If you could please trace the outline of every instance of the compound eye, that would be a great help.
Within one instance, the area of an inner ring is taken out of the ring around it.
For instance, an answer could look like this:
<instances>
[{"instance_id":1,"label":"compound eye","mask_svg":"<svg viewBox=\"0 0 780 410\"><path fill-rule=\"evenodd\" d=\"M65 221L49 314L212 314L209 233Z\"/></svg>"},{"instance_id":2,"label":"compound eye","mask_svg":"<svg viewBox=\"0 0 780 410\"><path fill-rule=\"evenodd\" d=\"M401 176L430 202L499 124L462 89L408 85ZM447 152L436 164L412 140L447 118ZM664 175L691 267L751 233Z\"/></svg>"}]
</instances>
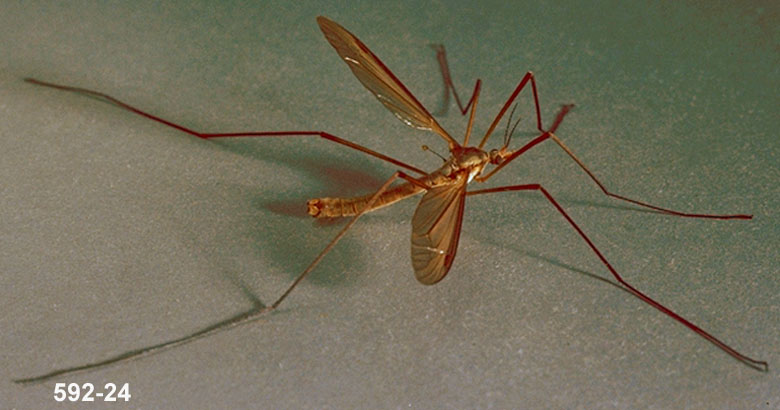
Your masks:
<instances>
[{"instance_id":1,"label":"compound eye","mask_svg":"<svg viewBox=\"0 0 780 410\"><path fill-rule=\"evenodd\" d=\"M489 153L489 157L490 163L497 165L504 161L498 149L491 149Z\"/></svg>"}]
</instances>

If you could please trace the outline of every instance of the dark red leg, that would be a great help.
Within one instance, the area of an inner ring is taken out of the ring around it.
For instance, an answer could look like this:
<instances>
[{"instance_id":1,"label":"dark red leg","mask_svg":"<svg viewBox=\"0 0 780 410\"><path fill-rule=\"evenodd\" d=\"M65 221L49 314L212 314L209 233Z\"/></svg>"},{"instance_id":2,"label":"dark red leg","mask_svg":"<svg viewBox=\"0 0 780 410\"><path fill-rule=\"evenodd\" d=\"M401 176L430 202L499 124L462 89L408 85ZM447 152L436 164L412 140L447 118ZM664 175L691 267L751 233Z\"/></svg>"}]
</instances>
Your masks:
<instances>
[{"instance_id":1,"label":"dark red leg","mask_svg":"<svg viewBox=\"0 0 780 410\"><path fill-rule=\"evenodd\" d=\"M50 83L26 77L25 81L34 84L95 97L147 118L196 137L204 139L238 137L272 137L295 136L317 136L365 153L398 166L422 175L426 175L424 171L395 159L362 146L343 139L329 133L321 131L272 131L250 132L216 133L204 133L196 131L148 113L103 93L78 87L67 86Z\"/></svg>"},{"instance_id":2,"label":"dark red leg","mask_svg":"<svg viewBox=\"0 0 780 410\"><path fill-rule=\"evenodd\" d=\"M482 149L511 104L512 104L518 95L528 83L530 81L532 88L536 114L537 128L540 132L544 133L541 117L537 89L534 78L533 73L529 71L523 77L520 82L497 115L480 143L478 147Z\"/></svg>"},{"instance_id":3,"label":"dark red leg","mask_svg":"<svg viewBox=\"0 0 780 410\"><path fill-rule=\"evenodd\" d=\"M684 217L716 219L752 219L752 215L746 214L707 214L682 212L654 205L641 201L633 199L610 192L606 188L573 152L554 134L564 117L571 109L574 105L564 105L558 113L554 122L549 130L526 144L506 157L502 163L497 166L484 176L477 177L476 180L482 182L487 180L510 162L538 144L550 138L564 150L587 174L599 187L606 195L616 199L624 201L662 213Z\"/></svg>"},{"instance_id":4,"label":"dark red leg","mask_svg":"<svg viewBox=\"0 0 780 410\"><path fill-rule=\"evenodd\" d=\"M666 208L661 207L613 193L608 190L573 152L555 135L551 133L550 136L580 167L597 185L603 193L610 197L624 201L647 208L663 213L677 216L686 217L717 219L752 219L752 215L746 214L707 214L682 212Z\"/></svg>"},{"instance_id":5,"label":"dark red leg","mask_svg":"<svg viewBox=\"0 0 780 410\"><path fill-rule=\"evenodd\" d=\"M540 132L544 132L542 125L537 89L533 75L529 70L524 76L514 91L507 100L505 104L498 114L489 128L485 136L478 147L483 148L488 138L492 133L509 107L514 101L517 96L530 80L532 88L536 113L537 127ZM437 51L437 59L439 63L444 83L445 91L445 108L448 104L449 91L451 90L462 115L465 115L473 101L481 84L480 80L477 80L474 92L471 98L465 107L462 105L451 78L444 47L438 43L431 46Z\"/></svg>"},{"instance_id":6,"label":"dark red leg","mask_svg":"<svg viewBox=\"0 0 780 410\"><path fill-rule=\"evenodd\" d=\"M686 326L690 329L715 345L733 357L749 366L762 371L768 371L768 363L764 361L753 359L737 351L691 322L676 313L643 293L624 280L612 266L583 231L565 211L554 198L550 195L548 191L538 184L525 184L484 189L468 192L467 195L474 195L499 192L524 191L540 191L545 197L570 224L598 257L619 283L623 285L627 290L640 299Z\"/></svg>"},{"instance_id":7,"label":"dark red leg","mask_svg":"<svg viewBox=\"0 0 780 410\"><path fill-rule=\"evenodd\" d=\"M563 105L556 118L550 130L535 138L520 148L509 155L497 166L484 176L476 177L476 180L483 183L516 158L538 144L552 137L554 132L560 124L565 116L572 108L573 104L568 105Z\"/></svg>"},{"instance_id":8,"label":"dark red leg","mask_svg":"<svg viewBox=\"0 0 780 410\"><path fill-rule=\"evenodd\" d=\"M471 97L465 107L463 105L452 81L444 46L440 44L432 44L431 47L436 51L436 55L441 71L444 84L444 98L442 114L446 112L449 105L449 101L450 91L451 91L455 99L462 116L465 115L474 101L477 91L480 87L481 81L477 79L474 90Z\"/></svg>"}]
</instances>

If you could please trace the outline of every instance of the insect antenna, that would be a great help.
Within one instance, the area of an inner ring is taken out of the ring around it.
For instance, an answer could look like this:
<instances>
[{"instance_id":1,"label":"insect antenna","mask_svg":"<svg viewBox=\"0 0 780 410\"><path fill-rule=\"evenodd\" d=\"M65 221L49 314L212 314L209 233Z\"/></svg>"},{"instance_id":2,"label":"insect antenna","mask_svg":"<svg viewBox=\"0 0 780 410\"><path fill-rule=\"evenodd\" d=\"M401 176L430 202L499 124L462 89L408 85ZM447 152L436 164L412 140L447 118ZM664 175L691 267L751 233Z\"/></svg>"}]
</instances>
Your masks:
<instances>
[{"instance_id":1,"label":"insect antenna","mask_svg":"<svg viewBox=\"0 0 780 410\"><path fill-rule=\"evenodd\" d=\"M512 118L516 108L518 104L514 104L507 121L507 126L504 135L504 143L501 150L505 150L509 145L513 134L521 119L520 115L510 128L510 124L512 124Z\"/></svg>"}]
</instances>

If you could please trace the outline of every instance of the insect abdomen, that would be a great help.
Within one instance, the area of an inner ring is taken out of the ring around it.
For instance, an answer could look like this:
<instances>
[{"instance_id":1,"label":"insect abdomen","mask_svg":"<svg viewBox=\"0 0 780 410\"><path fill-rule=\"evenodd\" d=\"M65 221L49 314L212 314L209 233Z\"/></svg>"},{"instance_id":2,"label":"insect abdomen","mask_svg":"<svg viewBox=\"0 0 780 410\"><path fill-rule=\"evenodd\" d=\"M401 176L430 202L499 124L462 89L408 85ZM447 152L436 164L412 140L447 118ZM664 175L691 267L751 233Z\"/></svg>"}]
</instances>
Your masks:
<instances>
[{"instance_id":1,"label":"insect abdomen","mask_svg":"<svg viewBox=\"0 0 780 410\"><path fill-rule=\"evenodd\" d=\"M374 193L354 198L331 198L329 197L312 199L307 202L308 212L311 216L318 218L327 218L349 216L354 216L364 208L374 194ZM366 211L369 212L394 203L424 190L420 187L409 183L405 183L400 185L393 187L382 193Z\"/></svg>"}]
</instances>

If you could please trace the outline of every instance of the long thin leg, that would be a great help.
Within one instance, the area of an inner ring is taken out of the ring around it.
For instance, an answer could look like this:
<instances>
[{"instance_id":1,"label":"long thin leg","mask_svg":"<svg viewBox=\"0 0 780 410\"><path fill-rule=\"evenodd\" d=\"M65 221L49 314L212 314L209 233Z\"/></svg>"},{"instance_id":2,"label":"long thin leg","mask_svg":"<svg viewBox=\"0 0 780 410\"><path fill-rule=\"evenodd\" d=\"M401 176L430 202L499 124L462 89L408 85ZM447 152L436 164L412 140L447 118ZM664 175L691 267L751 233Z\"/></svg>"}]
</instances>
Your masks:
<instances>
[{"instance_id":1,"label":"long thin leg","mask_svg":"<svg viewBox=\"0 0 780 410\"><path fill-rule=\"evenodd\" d=\"M83 365L56 370L42 375L14 380L15 383L28 384L42 382L56 377L101 368L113 364L147 356L231 329L237 326L254 321L277 308L309 273L318 265L325 256L357 221L388 188L395 179L400 178L405 179L413 183L423 183L398 170L377 190L362 210L353 217L349 221L275 302L268 306L258 306L227 320L205 328L186 336L158 344L125 352L107 359Z\"/></svg>"},{"instance_id":2,"label":"long thin leg","mask_svg":"<svg viewBox=\"0 0 780 410\"><path fill-rule=\"evenodd\" d=\"M477 79L474 90L471 98L465 107L462 105L452 80L445 52L444 46L439 44L433 44L432 46L436 52L441 71L445 89L444 112L449 104L449 91L451 90L462 115L465 115L477 95L481 85L481 81ZM529 71L524 76L514 91L510 96L496 117L478 146L481 150L509 107L526 84L530 81L531 83L536 113L537 123L537 127L540 132L544 132L542 125L537 89L534 78L533 73Z\"/></svg>"},{"instance_id":3,"label":"long thin leg","mask_svg":"<svg viewBox=\"0 0 780 410\"><path fill-rule=\"evenodd\" d=\"M520 191L540 191L556 209L569 223L577 232L612 274L618 282L622 284L627 290L640 299L662 312L676 320L715 345L736 359L751 367L761 371L768 371L768 363L764 361L753 359L737 351L691 322L676 313L643 293L624 280L612 266L583 231L565 211L553 197L539 184L525 184L484 189L468 192L467 195L474 195L499 192Z\"/></svg>"},{"instance_id":4,"label":"long thin leg","mask_svg":"<svg viewBox=\"0 0 780 410\"><path fill-rule=\"evenodd\" d=\"M444 83L444 98L442 114L446 112L449 105L449 95L451 90L454 96L459 109L464 116L471 106L470 115L464 140L463 146L468 146L469 139L471 134L477 104L481 87L481 80L477 78L473 93L466 106L464 107L461 102L451 78L445 50L443 45L439 44L430 45L436 50L438 60Z\"/></svg>"},{"instance_id":5,"label":"long thin leg","mask_svg":"<svg viewBox=\"0 0 780 410\"><path fill-rule=\"evenodd\" d=\"M571 109L575 105L571 104L563 105L550 129L534 139L527 143L519 149L514 151L509 155L497 166L484 176L480 176L475 178L478 182L485 182L487 180L512 161L533 147L551 137L552 133L557 129L565 116Z\"/></svg>"},{"instance_id":6,"label":"long thin leg","mask_svg":"<svg viewBox=\"0 0 780 410\"><path fill-rule=\"evenodd\" d=\"M472 129L475 116L475 113L478 101L481 85L481 81L477 79L477 82L474 93L471 100L469 104L472 104L470 114L464 139L463 146L468 146L468 144Z\"/></svg>"},{"instance_id":7,"label":"long thin leg","mask_svg":"<svg viewBox=\"0 0 780 410\"><path fill-rule=\"evenodd\" d=\"M451 91L455 99L461 114L461 115L465 115L474 101L476 95L480 86L481 81L477 79L473 93L467 104L463 106L452 80L447 60L446 53L444 46L440 44L432 44L431 46L436 52L436 57L440 67L444 85L444 97L443 108L440 114L445 114L449 105L449 101L450 91Z\"/></svg>"},{"instance_id":8,"label":"long thin leg","mask_svg":"<svg viewBox=\"0 0 780 410\"><path fill-rule=\"evenodd\" d=\"M554 134L550 133L551 139L562 148L585 172L598 186L604 194L613 198L621 200L658 211L664 213L678 216L687 217L719 219L752 219L752 215L746 214L719 215L681 212L657 206L644 202L636 200L610 192L606 188L576 155Z\"/></svg>"},{"instance_id":9,"label":"long thin leg","mask_svg":"<svg viewBox=\"0 0 780 410\"><path fill-rule=\"evenodd\" d=\"M607 196L624 201L662 213L683 217L718 219L752 219L752 215L746 214L707 214L683 212L661 207L610 192L606 188L584 164L554 133L566 114L570 111L573 105L564 105L558 113L554 122L550 129L512 153L499 165L485 175L476 178L477 181L484 182L513 160L538 144L550 138L558 144L587 174Z\"/></svg>"},{"instance_id":10,"label":"long thin leg","mask_svg":"<svg viewBox=\"0 0 780 410\"><path fill-rule=\"evenodd\" d=\"M496 117L478 146L481 150L509 107L528 82L530 81L534 100L538 130L543 133L546 132L543 130L537 89L532 71L528 71L508 99Z\"/></svg>"},{"instance_id":11,"label":"long thin leg","mask_svg":"<svg viewBox=\"0 0 780 410\"><path fill-rule=\"evenodd\" d=\"M398 166L422 175L426 175L424 171L390 157L323 131L275 131L220 133L202 133L164 119L141 110L106 94L88 89L50 83L31 78L25 78L25 81L33 84L86 95L97 98L144 117L199 138L205 139L235 137L270 137L293 136L317 136L365 153Z\"/></svg>"}]
</instances>

